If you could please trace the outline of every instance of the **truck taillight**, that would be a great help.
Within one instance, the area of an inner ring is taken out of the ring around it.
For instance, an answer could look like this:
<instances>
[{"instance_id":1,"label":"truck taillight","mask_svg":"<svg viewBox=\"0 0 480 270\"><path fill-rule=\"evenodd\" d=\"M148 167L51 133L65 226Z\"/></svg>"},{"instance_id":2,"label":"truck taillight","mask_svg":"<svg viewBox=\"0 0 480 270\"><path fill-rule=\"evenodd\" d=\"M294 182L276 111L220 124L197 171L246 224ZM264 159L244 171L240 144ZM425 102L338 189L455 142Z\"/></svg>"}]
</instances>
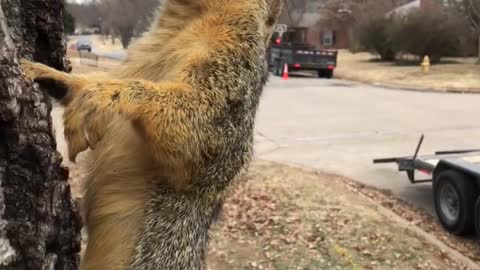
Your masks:
<instances>
[{"instance_id":1,"label":"truck taillight","mask_svg":"<svg viewBox=\"0 0 480 270\"><path fill-rule=\"evenodd\" d=\"M293 68L294 67L295 68L299 68L302 66L299 64L294 64Z\"/></svg>"},{"instance_id":2,"label":"truck taillight","mask_svg":"<svg viewBox=\"0 0 480 270\"><path fill-rule=\"evenodd\" d=\"M279 38L278 37L275 41L276 44L279 45L281 44L281 39Z\"/></svg>"},{"instance_id":3,"label":"truck taillight","mask_svg":"<svg viewBox=\"0 0 480 270\"><path fill-rule=\"evenodd\" d=\"M335 69L334 68L334 66L332 65L328 65L328 69L331 70Z\"/></svg>"}]
</instances>

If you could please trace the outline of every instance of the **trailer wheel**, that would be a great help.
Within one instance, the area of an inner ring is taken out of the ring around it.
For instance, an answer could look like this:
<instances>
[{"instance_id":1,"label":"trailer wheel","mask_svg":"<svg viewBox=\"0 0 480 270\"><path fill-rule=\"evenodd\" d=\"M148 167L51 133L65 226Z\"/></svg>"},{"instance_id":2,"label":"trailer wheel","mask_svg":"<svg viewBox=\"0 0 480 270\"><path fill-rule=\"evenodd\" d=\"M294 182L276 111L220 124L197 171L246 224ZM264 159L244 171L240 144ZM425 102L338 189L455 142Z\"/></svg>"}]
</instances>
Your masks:
<instances>
[{"instance_id":1,"label":"trailer wheel","mask_svg":"<svg viewBox=\"0 0 480 270\"><path fill-rule=\"evenodd\" d=\"M435 209L441 223L446 230L455 235L465 235L473 232L474 226L474 220L473 216L477 195L476 188L473 181L472 181L466 176L453 170L449 170L441 173L437 176L434 187Z\"/></svg>"},{"instance_id":2,"label":"trailer wheel","mask_svg":"<svg viewBox=\"0 0 480 270\"><path fill-rule=\"evenodd\" d=\"M478 237L480 237L480 197L478 197L475 208L474 218L475 220L475 230Z\"/></svg>"},{"instance_id":3,"label":"trailer wheel","mask_svg":"<svg viewBox=\"0 0 480 270\"><path fill-rule=\"evenodd\" d=\"M325 71L323 70L318 70L317 73L318 73L318 77L320 78L324 78L326 75Z\"/></svg>"}]
</instances>

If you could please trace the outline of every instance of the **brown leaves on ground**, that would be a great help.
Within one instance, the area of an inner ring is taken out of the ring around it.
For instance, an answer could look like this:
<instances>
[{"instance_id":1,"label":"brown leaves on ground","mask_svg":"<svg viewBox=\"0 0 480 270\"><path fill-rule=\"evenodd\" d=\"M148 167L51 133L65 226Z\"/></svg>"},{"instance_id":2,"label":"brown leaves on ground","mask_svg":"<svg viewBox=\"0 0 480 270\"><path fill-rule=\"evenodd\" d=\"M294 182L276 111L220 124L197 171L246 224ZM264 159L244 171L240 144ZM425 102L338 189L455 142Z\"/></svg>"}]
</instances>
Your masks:
<instances>
[{"instance_id":1,"label":"brown leaves on ground","mask_svg":"<svg viewBox=\"0 0 480 270\"><path fill-rule=\"evenodd\" d=\"M375 205L356 193L346 184L345 179L336 176L313 173L283 165L266 162L256 162L245 176L239 182L226 203L221 221L215 228L209 256L209 269L216 269L445 269L467 269L456 262L443 252L436 249L408 230L403 229L377 211Z\"/></svg>"},{"instance_id":2,"label":"brown leaves on ground","mask_svg":"<svg viewBox=\"0 0 480 270\"><path fill-rule=\"evenodd\" d=\"M465 256L476 262L480 262L480 250L478 241L476 239L472 239L454 236L445 231L436 218L406 202L403 201L397 198L389 192L367 187L359 183L348 180L345 181L353 191L361 193L370 198L381 203L382 206L389 209L406 220L420 227L425 231L434 235L438 239L450 247L458 251Z\"/></svg>"}]
</instances>

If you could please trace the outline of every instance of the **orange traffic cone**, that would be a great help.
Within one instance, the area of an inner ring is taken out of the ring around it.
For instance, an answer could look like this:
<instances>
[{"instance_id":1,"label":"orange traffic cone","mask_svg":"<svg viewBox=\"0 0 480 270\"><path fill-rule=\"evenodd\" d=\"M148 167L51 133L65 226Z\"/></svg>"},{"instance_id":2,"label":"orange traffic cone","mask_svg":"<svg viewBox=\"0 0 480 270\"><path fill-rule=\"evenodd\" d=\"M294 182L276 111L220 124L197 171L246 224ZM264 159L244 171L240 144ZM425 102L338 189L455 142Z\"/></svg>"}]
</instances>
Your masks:
<instances>
[{"instance_id":1,"label":"orange traffic cone","mask_svg":"<svg viewBox=\"0 0 480 270\"><path fill-rule=\"evenodd\" d=\"M289 79L288 70L288 64L285 64L284 67L283 76L283 80L287 80Z\"/></svg>"}]
</instances>

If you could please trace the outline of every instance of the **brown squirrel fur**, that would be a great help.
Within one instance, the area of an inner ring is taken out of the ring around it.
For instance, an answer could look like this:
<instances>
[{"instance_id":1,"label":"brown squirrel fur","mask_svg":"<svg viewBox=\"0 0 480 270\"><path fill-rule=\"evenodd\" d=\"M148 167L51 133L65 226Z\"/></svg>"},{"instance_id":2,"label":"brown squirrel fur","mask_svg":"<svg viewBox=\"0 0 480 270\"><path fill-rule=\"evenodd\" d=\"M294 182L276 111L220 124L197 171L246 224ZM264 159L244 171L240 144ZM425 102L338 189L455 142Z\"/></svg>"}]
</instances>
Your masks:
<instances>
[{"instance_id":1,"label":"brown squirrel fur","mask_svg":"<svg viewBox=\"0 0 480 270\"><path fill-rule=\"evenodd\" d=\"M129 49L127 58L118 70L103 74L72 75L57 71L44 65L23 60L22 66L27 75L42 85L50 95L58 99L65 105L64 124L70 159L74 161L78 153L90 148L87 182L85 184L85 214L89 241L81 266L81 270L166 269L204 269L210 227L218 215L228 188L239 172L247 166L252 156L254 119L262 89L267 79L266 48L271 37L272 29L282 8L281 0L166 0L150 30Z\"/></svg>"}]
</instances>

